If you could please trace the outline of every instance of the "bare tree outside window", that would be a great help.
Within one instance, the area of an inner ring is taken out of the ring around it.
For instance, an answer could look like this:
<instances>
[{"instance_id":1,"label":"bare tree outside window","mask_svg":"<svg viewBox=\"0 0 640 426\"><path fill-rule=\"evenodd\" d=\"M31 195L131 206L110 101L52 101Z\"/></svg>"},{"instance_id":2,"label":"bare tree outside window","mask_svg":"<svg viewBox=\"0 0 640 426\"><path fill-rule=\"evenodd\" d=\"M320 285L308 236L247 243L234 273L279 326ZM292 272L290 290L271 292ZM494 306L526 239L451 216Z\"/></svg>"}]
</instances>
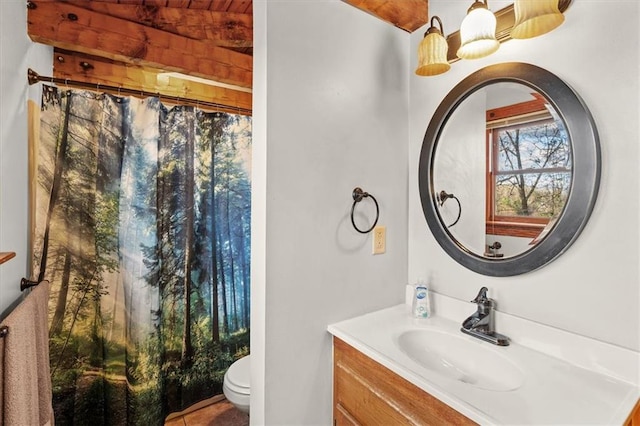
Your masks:
<instances>
[{"instance_id":1,"label":"bare tree outside window","mask_svg":"<svg viewBox=\"0 0 640 426\"><path fill-rule=\"evenodd\" d=\"M571 149L567 133L562 123L549 119L526 123L493 129L493 157L495 185L494 208L495 216L549 218L555 217L562 211L567 199L571 183Z\"/></svg>"}]
</instances>

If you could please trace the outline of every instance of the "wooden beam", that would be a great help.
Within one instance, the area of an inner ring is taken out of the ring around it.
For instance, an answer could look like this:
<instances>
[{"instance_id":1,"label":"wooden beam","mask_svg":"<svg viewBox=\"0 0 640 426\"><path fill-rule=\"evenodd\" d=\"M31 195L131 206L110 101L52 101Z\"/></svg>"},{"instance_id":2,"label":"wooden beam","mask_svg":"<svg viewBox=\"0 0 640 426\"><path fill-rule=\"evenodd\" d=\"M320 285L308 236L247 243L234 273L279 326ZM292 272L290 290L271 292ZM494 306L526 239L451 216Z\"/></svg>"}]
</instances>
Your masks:
<instances>
[{"instance_id":1,"label":"wooden beam","mask_svg":"<svg viewBox=\"0 0 640 426\"><path fill-rule=\"evenodd\" d=\"M157 93L159 97L172 97L188 99L194 101L211 102L229 106L229 111L238 108L246 110L252 110L252 94L248 92L229 89L224 87L214 86L170 76L163 70L142 67L113 61L79 53L54 49L54 72L53 77L84 82L96 85L96 89L100 90L99 85L119 87L153 93Z\"/></svg>"},{"instance_id":2,"label":"wooden beam","mask_svg":"<svg viewBox=\"0 0 640 426\"><path fill-rule=\"evenodd\" d=\"M428 0L342 0L353 6L411 33L427 23L428 19Z\"/></svg>"},{"instance_id":3,"label":"wooden beam","mask_svg":"<svg viewBox=\"0 0 640 426\"><path fill-rule=\"evenodd\" d=\"M183 73L242 87L252 87L252 57L222 47L212 46L202 42L78 7L67 3L45 2L29 2L28 21L28 34L33 41L68 50L76 51L117 61Z\"/></svg>"},{"instance_id":4,"label":"wooden beam","mask_svg":"<svg viewBox=\"0 0 640 426\"><path fill-rule=\"evenodd\" d=\"M253 37L253 19L251 14L214 11L166 7L148 4L142 5L123 4L100 1L76 0L66 0L66 2L92 11L148 26L164 31L209 43L217 46L241 48L252 47Z\"/></svg>"}]
</instances>

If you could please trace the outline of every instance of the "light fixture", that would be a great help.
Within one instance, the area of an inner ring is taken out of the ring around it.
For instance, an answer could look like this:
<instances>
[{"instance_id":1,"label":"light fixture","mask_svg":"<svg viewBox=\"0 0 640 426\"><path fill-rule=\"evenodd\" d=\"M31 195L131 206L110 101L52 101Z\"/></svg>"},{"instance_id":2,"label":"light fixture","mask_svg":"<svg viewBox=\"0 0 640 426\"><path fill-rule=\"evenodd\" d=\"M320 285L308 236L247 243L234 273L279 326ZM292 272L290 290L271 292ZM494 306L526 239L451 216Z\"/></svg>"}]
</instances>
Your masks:
<instances>
[{"instance_id":1,"label":"light fixture","mask_svg":"<svg viewBox=\"0 0 640 426\"><path fill-rule=\"evenodd\" d=\"M482 1L476 0L468 10L467 15L462 22L460 30L461 45L457 52L457 56L462 59L475 59L487 56L499 49L500 44L497 40L495 35L496 29L496 17L488 8L487 0Z\"/></svg>"},{"instance_id":2,"label":"light fixture","mask_svg":"<svg viewBox=\"0 0 640 426\"><path fill-rule=\"evenodd\" d=\"M515 13L515 23L510 36L515 39L521 39L532 38L546 33L554 29L564 22L564 15L559 11L558 0L516 0L514 5Z\"/></svg>"},{"instance_id":3,"label":"light fixture","mask_svg":"<svg viewBox=\"0 0 640 426\"><path fill-rule=\"evenodd\" d=\"M451 66L447 60L448 44L444 36L443 26L439 17L434 16L431 19L431 25L425 33L424 37L418 48L418 67L415 72L418 76L431 76L441 74L449 70ZM436 20L440 27L438 30L433 21Z\"/></svg>"}]
</instances>

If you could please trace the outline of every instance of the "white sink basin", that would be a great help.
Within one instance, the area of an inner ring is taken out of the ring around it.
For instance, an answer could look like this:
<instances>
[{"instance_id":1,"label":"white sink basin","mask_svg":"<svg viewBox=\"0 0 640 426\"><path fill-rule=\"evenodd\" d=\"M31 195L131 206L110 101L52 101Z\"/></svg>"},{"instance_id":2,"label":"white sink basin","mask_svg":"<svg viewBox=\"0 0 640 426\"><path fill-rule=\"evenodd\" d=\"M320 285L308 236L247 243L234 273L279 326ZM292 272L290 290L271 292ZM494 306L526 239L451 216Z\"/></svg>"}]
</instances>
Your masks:
<instances>
[{"instance_id":1,"label":"white sink basin","mask_svg":"<svg viewBox=\"0 0 640 426\"><path fill-rule=\"evenodd\" d=\"M486 390L507 392L517 389L523 384L524 376L522 371L515 363L502 353L504 347L491 347L489 343L471 341L472 337L460 336L431 329L408 330L399 335L397 342L400 349L414 361L423 367L451 379Z\"/></svg>"}]
</instances>

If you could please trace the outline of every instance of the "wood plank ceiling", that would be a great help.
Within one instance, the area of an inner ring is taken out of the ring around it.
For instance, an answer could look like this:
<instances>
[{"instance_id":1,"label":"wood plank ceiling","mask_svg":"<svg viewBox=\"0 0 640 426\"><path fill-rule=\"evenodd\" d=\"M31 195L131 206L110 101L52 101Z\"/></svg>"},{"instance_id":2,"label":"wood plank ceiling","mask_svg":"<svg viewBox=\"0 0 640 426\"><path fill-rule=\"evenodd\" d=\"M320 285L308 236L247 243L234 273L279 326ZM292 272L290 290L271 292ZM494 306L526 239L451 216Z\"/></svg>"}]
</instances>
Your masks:
<instances>
[{"instance_id":1,"label":"wood plank ceiling","mask_svg":"<svg viewBox=\"0 0 640 426\"><path fill-rule=\"evenodd\" d=\"M64 0L29 0L28 5L28 34L33 41L54 46L54 64L53 77L68 82L83 82L105 91L105 86L158 94L162 96L188 99L194 102L211 102L250 113L251 103L253 37L252 0ZM427 0L342 0L410 33L427 22Z\"/></svg>"}]
</instances>

